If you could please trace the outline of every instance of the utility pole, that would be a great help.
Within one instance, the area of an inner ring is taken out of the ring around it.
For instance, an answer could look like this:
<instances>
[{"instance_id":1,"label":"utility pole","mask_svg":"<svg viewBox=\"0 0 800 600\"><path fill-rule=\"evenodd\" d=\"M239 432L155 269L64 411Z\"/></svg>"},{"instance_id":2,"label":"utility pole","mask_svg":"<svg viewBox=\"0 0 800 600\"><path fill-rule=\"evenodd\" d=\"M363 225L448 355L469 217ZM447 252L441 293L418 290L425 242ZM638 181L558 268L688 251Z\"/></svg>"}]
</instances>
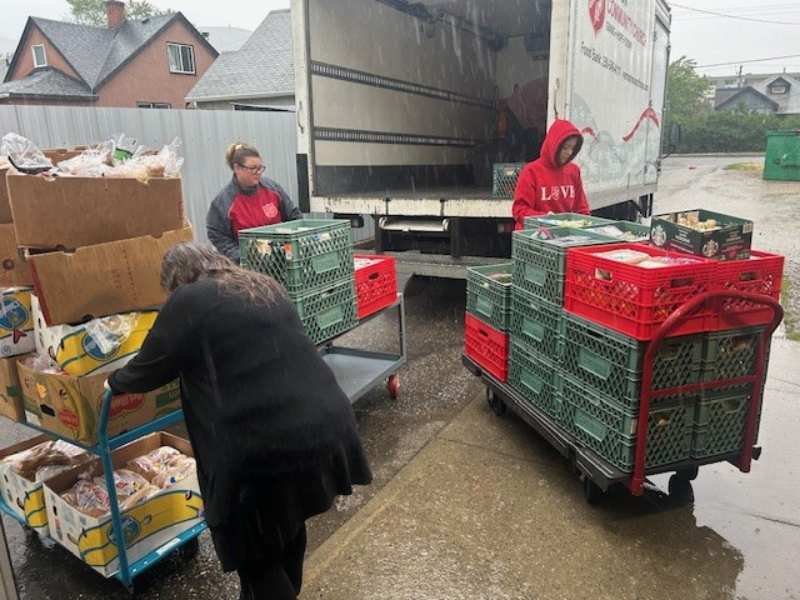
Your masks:
<instances>
[{"instance_id":1,"label":"utility pole","mask_svg":"<svg viewBox=\"0 0 800 600\"><path fill-rule=\"evenodd\" d=\"M741 88L744 87L743 70L743 65L739 65L738 76L738 82L737 87Z\"/></svg>"}]
</instances>

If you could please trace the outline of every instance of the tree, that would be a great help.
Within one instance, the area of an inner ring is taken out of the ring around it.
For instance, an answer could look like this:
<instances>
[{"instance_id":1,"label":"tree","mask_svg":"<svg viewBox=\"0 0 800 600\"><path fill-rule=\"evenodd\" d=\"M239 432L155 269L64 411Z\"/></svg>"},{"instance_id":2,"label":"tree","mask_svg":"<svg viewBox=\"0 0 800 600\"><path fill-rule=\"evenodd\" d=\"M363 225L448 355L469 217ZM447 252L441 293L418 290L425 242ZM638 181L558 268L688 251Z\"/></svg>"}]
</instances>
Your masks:
<instances>
[{"instance_id":1,"label":"tree","mask_svg":"<svg viewBox=\"0 0 800 600\"><path fill-rule=\"evenodd\" d=\"M69 6L72 16L77 23L96 26L102 26L106 24L106 13L105 0L66 0ZM147 0L127 0L125 8L127 17L136 20L169 12L160 10L155 7Z\"/></svg>"},{"instance_id":2,"label":"tree","mask_svg":"<svg viewBox=\"0 0 800 600\"><path fill-rule=\"evenodd\" d=\"M695 61L684 56L681 57L669 65L665 111L667 117L671 122L680 124L694 116L706 111L708 107L704 98L712 84L704 77L697 74Z\"/></svg>"}]
</instances>

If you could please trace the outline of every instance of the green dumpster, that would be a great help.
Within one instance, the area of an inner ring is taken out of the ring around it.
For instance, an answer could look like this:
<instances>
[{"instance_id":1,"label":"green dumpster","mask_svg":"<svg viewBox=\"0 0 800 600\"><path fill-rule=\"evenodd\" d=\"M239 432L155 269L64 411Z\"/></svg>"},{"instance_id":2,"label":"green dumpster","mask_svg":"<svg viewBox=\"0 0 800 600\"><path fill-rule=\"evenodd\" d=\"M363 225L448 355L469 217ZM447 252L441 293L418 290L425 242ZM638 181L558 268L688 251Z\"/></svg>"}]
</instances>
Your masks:
<instances>
[{"instance_id":1,"label":"green dumpster","mask_svg":"<svg viewBox=\"0 0 800 600\"><path fill-rule=\"evenodd\" d=\"M767 131L767 146L764 173L764 180L789 181L800 181L800 129L796 130Z\"/></svg>"}]
</instances>

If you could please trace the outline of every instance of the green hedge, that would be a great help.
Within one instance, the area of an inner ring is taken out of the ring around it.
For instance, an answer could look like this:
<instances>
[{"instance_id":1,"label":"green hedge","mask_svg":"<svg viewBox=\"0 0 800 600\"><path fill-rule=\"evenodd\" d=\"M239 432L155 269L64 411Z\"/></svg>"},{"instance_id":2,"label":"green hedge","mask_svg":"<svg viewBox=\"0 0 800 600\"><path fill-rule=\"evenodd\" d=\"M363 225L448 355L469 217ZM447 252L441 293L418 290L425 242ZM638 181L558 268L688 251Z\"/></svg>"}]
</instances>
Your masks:
<instances>
[{"instance_id":1,"label":"green hedge","mask_svg":"<svg viewBox=\"0 0 800 600\"><path fill-rule=\"evenodd\" d=\"M782 117L753 113L740 109L732 111L723 111L702 113L679 122L681 129L681 143L672 151L679 153L765 152L766 147L766 134L767 130L800 129L800 116ZM666 139L671 127L667 122Z\"/></svg>"}]
</instances>

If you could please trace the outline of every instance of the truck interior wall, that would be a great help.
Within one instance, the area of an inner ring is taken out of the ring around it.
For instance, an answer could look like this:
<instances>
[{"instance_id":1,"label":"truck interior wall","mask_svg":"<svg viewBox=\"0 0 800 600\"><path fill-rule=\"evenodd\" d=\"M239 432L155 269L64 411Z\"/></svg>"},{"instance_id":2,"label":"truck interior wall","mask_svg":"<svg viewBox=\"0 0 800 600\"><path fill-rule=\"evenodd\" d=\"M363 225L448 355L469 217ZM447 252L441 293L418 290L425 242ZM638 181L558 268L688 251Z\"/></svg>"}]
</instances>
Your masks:
<instances>
[{"instance_id":1,"label":"truck interior wall","mask_svg":"<svg viewBox=\"0 0 800 600\"><path fill-rule=\"evenodd\" d=\"M510 0L499 5L495 0L426 1L429 18L420 17L419 6L399 0L309 0L309 14L315 196L384 193L392 190L455 186L491 186L491 163L530 160L531 149L506 148L497 138L499 108L508 107L516 117L511 119L517 137L528 134L534 122L542 131L546 122L547 84L547 56L529 53L524 35L549 27L549 5L533 0ZM505 18L507 35L489 33L491 18L487 12L464 21L468 10L478 5L496 9ZM524 19L508 13L509 4L523 4L528 14ZM526 104L543 104L545 109L526 109ZM530 14L533 9L540 21L533 26ZM511 32L509 22L525 29ZM538 151L538 140L528 145ZM476 23L485 28L476 34Z\"/></svg>"}]
</instances>

